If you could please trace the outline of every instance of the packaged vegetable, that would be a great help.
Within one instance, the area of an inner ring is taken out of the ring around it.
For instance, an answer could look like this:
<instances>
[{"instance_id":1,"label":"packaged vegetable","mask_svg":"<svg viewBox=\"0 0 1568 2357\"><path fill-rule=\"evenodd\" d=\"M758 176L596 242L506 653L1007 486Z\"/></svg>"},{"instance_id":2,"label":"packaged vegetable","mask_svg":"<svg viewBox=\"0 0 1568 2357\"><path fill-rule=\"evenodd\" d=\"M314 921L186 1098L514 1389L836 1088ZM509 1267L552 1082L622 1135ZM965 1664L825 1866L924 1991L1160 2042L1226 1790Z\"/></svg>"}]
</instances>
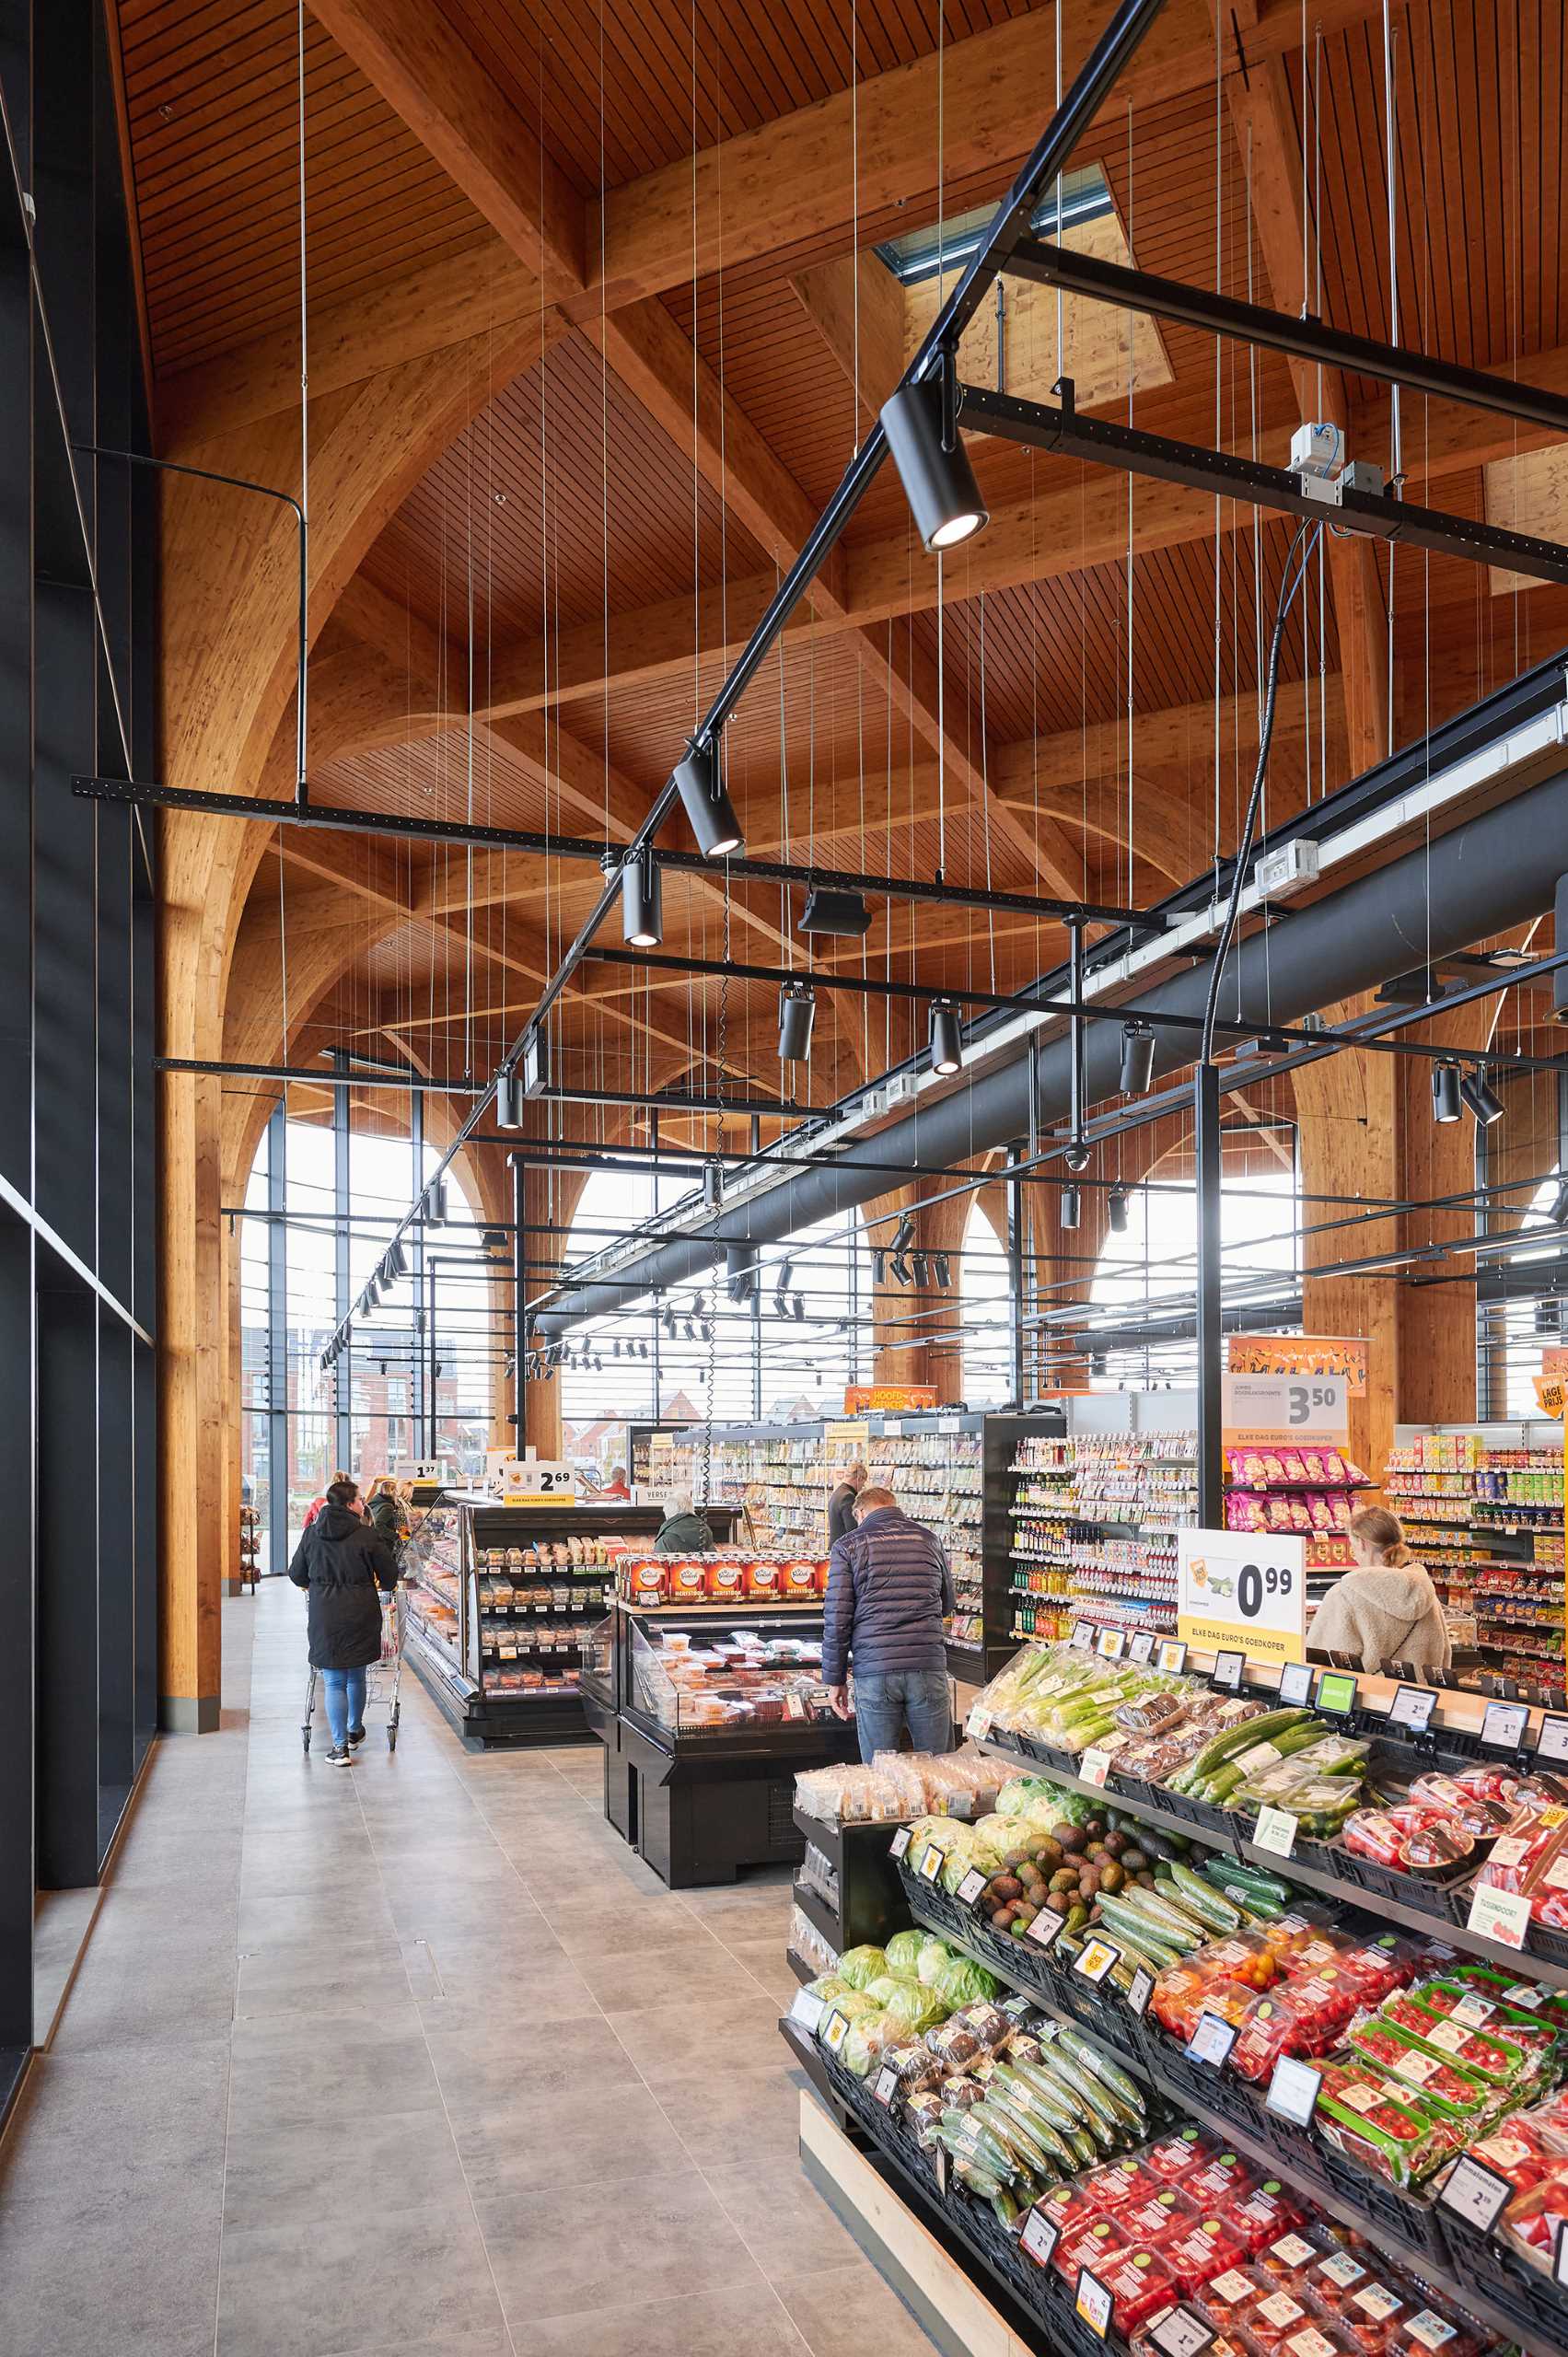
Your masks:
<instances>
[{"instance_id":1,"label":"packaged vegetable","mask_svg":"<svg viewBox=\"0 0 1568 2357\"><path fill-rule=\"evenodd\" d=\"M1458 2022L1461 2026L1490 2032L1516 2046L1542 2065L1554 2054L1557 2037L1546 2024L1521 2008L1506 2004L1502 1999L1483 1995L1457 1978L1443 1977L1423 1980L1411 1990L1412 2001L1428 2014Z\"/></svg>"},{"instance_id":2,"label":"packaged vegetable","mask_svg":"<svg viewBox=\"0 0 1568 2357\"><path fill-rule=\"evenodd\" d=\"M1444 2119L1411 2090L1396 2091L1383 2075L1363 2061L1329 2057L1318 2065L1321 2075L1315 2123L1323 2139L1353 2161L1403 2188L1422 2182L1465 2140L1460 2123Z\"/></svg>"},{"instance_id":3,"label":"packaged vegetable","mask_svg":"<svg viewBox=\"0 0 1568 2357\"><path fill-rule=\"evenodd\" d=\"M867 1991L872 1981L887 1971L886 1951L875 1945L863 1945L842 1951L839 1964L839 1974L853 1990Z\"/></svg>"},{"instance_id":4,"label":"packaged vegetable","mask_svg":"<svg viewBox=\"0 0 1568 2357\"><path fill-rule=\"evenodd\" d=\"M923 1984L933 1988L953 1957L954 1953L944 1941L935 1935L927 1935L919 1954L915 1975Z\"/></svg>"},{"instance_id":5,"label":"packaged vegetable","mask_svg":"<svg viewBox=\"0 0 1568 2357\"><path fill-rule=\"evenodd\" d=\"M1452 2016L1436 2018L1421 2003L1418 1991L1400 1991L1384 2002L1381 2016L1412 2032L1431 2049L1499 2087L1518 2088L1532 2075L1536 2061L1509 2040L1467 2026Z\"/></svg>"},{"instance_id":6,"label":"packaged vegetable","mask_svg":"<svg viewBox=\"0 0 1568 2357\"><path fill-rule=\"evenodd\" d=\"M1488 2082L1449 2062L1409 2030L1381 2016L1375 2016L1356 2026L1350 2033L1349 2045L1390 2078L1416 2091L1430 2105L1473 2126L1495 2112L1498 2091Z\"/></svg>"},{"instance_id":7,"label":"packaged vegetable","mask_svg":"<svg viewBox=\"0 0 1568 2357\"><path fill-rule=\"evenodd\" d=\"M1129 2337L1172 2303L1178 2293L1178 2281L1158 2252L1146 2247L1134 2247L1111 2260L1104 2273L1098 2265L1092 2270L1113 2296L1112 2323L1116 2332Z\"/></svg>"},{"instance_id":8,"label":"packaged vegetable","mask_svg":"<svg viewBox=\"0 0 1568 2357\"><path fill-rule=\"evenodd\" d=\"M840 2059L853 2074L861 2078L866 2077L885 2049L897 2044L902 2033L901 2026L885 2011L873 2010L859 2016L853 2022L839 2051Z\"/></svg>"},{"instance_id":9,"label":"packaged vegetable","mask_svg":"<svg viewBox=\"0 0 1568 2357\"><path fill-rule=\"evenodd\" d=\"M884 1952L887 1967L890 1972L905 1978L917 1977L918 1961L930 1935L917 1927L898 1933L889 1939Z\"/></svg>"},{"instance_id":10,"label":"packaged vegetable","mask_svg":"<svg viewBox=\"0 0 1568 2357\"><path fill-rule=\"evenodd\" d=\"M1000 1985L995 1976L983 1967L962 1956L954 1956L943 1968L935 1982L935 1992L948 2007L957 2010L981 1999L993 2000L999 1992ZM841 1971L848 1962L848 1956L841 1958Z\"/></svg>"}]
</instances>

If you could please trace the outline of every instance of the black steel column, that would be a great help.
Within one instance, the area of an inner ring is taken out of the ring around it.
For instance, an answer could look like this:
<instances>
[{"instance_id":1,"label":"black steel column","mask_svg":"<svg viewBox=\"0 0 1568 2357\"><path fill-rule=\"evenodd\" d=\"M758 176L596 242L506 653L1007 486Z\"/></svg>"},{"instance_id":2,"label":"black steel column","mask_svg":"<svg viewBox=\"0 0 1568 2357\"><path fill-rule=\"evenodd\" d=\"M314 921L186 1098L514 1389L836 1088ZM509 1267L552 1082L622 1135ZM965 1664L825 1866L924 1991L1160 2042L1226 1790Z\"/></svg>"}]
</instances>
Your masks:
<instances>
[{"instance_id":1,"label":"black steel column","mask_svg":"<svg viewBox=\"0 0 1568 2357\"><path fill-rule=\"evenodd\" d=\"M1023 1209L1020 1181L1015 1174L1006 1186L1007 1249L1009 1269L1009 1329L1014 1402L1020 1411L1026 1403L1025 1337L1028 1304L1025 1298L1025 1271L1023 1247ZM1009 1163L1016 1174L1021 1150L1016 1145L1009 1149Z\"/></svg>"},{"instance_id":2,"label":"black steel column","mask_svg":"<svg viewBox=\"0 0 1568 2357\"><path fill-rule=\"evenodd\" d=\"M422 1428L424 1372L421 1341L423 1330L422 1306L425 1248L425 1233L423 1219L415 1219L408 1233L410 1279L413 1304L413 1346L410 1353L410 1433L417 1437ZM422 1093L414 1089L409 1093L412 1153L412 1201L417 1205L424 1187L424 1098Z\"/></svg>"},{"instance_id":3,"label":"black steel column","mask_svg":"<svg viewBox=\"0 0 1568 2357\"><path fill-rule=\"evenodd\" d=\"M269 1514L268 1564L272 1574L285 1574L290 1555L288 1503L291 1459L289 1379L287 1340L286 1107L281 1097L267 1123L268 1210L274 1215L268 1221L268 1299L266 1343Z\"/></svg>"},{"instance_id":4,"label":"black steel column","mask_svg":"<svg viewBox=\"0 0 1568 2357\"><path fill-rule=\"evenodd\" d=\"M1199 1063L1195 1076L1195 1173L1197 1287L1198 1446L1199 1525L1212 1530L1223 1525L1221 1318L1221 1189L1220 1072L1211 1063Z\"/></svg>"},{"instance_id":5,"label":"black steel column","mask_svg":"<svg viewBox=\"0 0 1568 2357\"><path fill-rule=\"evenodd\" d=\"M332 1061L340 1077L332 1091L334 1265L334 1318L340 1329L350 1306L350 1208L351 1204L350 1130L350 1097L344 1052L334 1050ZM336 1469L352 1475L353 1341L348 1342L335 1363L333 1463Z\"/></svg>"},{"instance_id":6,"label":"black steel column","mask_svg":"<svg viewBox=\"0 0 1568 2357\"><path fill-rule=\"evenodd\" d=\"M512 1420L514 1451L520 1456L524 1451L528 1428L527 1403L528 1380L527 1371L527 1245L525 1232L526 1171L521 1155L515 1153L509 1157L513 1181L513 1265L515 1356L515 1412Z\"/></svg>"}]
</instances>

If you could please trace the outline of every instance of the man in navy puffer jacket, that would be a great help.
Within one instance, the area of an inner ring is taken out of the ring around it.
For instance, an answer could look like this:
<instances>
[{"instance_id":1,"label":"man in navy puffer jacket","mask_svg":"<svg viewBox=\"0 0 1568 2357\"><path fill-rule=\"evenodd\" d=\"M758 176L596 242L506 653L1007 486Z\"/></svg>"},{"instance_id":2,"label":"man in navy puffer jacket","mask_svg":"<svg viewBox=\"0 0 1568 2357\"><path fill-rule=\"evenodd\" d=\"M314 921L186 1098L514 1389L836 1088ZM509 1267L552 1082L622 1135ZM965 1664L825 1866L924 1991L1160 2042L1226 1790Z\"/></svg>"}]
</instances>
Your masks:
<instances>
[{"instance_id":1,"label":"man in navy puffer jacket","mask_svg":"<svg viewBox=\"0 0 1568 2357\"><path fill-rule=\"evenodd\" d=\"M867 1485L854 1501L858 1527L831 1546L821 1670L837 1714L848 1718L847 1666L854 1665L855 1716L862 1759L897 1747L905 1724L917 1751L945 1752L952 1741L943 1618L956 1608L947 1555L930 1531L900 1511L890 1490Z\"/></svg>"}]
</instances>

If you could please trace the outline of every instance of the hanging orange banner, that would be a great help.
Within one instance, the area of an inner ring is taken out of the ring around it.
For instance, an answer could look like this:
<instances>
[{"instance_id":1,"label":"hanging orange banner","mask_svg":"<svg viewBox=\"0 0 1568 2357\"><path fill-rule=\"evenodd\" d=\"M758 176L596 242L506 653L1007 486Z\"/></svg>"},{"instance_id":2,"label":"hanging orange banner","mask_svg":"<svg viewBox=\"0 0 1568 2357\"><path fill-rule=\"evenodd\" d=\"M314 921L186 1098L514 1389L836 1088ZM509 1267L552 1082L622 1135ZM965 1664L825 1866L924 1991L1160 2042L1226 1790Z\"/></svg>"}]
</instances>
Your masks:
<instances>
[{"instance_id":1,"label":"hanging orange banner","mask_svg":"<svg viewBox=\"0 0 1568 2357\"><path fill-rule=\"evenodd\" d=\"M845 1416L853 1416L868 1411L906 1412L934 1409L937 1404L935 1387L924 1386L852 1386L845 1388L843 1405Z\"/></svg>"},{"instance_id":2,"label":"hanging orange banner","mask_svg":"<svg viewBox=\"0 0 1568 2357\"><path fill-rule=\"evenodd\" d=\"M1228 1338L1227 1367L1230 1374L1330 1376L1343 1376L1349 1397L1362 1398L1366 1392L1368 1346L1365 1338L1341 1338L1308 1335L1269 1335L1237 1333Z\"/></svg>"}]
</instances>

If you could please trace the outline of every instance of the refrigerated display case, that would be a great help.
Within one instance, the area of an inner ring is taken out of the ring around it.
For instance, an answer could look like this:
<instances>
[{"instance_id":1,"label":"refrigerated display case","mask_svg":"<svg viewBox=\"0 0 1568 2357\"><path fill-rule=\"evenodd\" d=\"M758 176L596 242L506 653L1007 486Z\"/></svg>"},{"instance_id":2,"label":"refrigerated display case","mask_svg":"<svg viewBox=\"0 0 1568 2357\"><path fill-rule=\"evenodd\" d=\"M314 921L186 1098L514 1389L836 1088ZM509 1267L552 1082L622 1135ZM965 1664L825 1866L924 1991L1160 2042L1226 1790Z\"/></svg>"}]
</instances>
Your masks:
<instances>
[{"instance_id":1,"label":"refrigerated display case","mask_svg":"<svg viewBox=\"0 0 1568 2357\"><path fill-rule=\"evenodd\" d=\"M487 1493L446 1490L420 1515L401 1555L401 1608L405 1658L468 1746L586 1741L595 1731L585 1713L582 1676L587 1639L612 1598L618 1564L626 1553L652 1541L663 1516L657 1507L598 1504L589 1506L506 1506ZM728 1513L715 1508L710 1517L716 1538L727 1537Z\"/></svg>"},{"instance_id":2,"label":"refrigerated display case","mask_svg":"<svg viewBox=\"0 0 1568 2357\"><path fill-rule=\"evenodd\" d=\"M833 1714L820 1678L821 1606L738 1601L729 1605L643 1607L621 1600L587 1637L583 1682L585 1715L606 1749L605 1814L671 1887L733 1880L741 1866L799 1862L805 1848L792 1814L796 1772L856 1756L855 1726Z\"/></svg>"}]
</instances>

